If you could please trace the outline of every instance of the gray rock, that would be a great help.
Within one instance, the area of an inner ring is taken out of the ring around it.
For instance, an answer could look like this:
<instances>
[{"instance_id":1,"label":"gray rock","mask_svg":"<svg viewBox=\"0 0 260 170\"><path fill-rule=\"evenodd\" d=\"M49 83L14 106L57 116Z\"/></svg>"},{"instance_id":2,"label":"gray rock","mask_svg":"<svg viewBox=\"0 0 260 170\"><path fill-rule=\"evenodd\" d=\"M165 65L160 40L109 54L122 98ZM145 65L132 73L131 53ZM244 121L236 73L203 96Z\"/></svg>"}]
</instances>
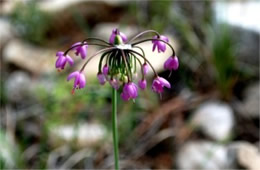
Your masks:
<instances>
[{"instance_id":1,"label":"gray rock","mask_svg":"<svg viewBox=\"0 0 260 170\"><path fill-rule=\"evenodd\" d=\"M49 73L55 71L55 59L56 51L31 45L31 44L22 41L17 39L13 39L15 40L10 41L3 50L3 61L8 64L11 63L35 74L44 73Z\"/></svg>"},{"instance_id":2,"label":"gray rock","mask_svg":"<svg viewBox=\"0 0 260 170\"><path fill-rule=\"evenodd\" d=\"M200 127L205 134L214 139L218 141L224 140L229 137L230 133L232 132L232 128L234 124L234 118L232 109L229 105L219 102L215 101L217 102L208 102L201 105L195 112L192 118L192 124L196 127Z\"/></svg>"},{"instance_id":3,"label":"gray rock","mask_svg":"<svg viewBox=\"0 0 260 170\"><path fill-rule=\"evenodd\" d=\"M260 83L258 82L256 83L251 85L245 90L244 97L243 107L243 111L241 111L241 114L246 117L252 117L256 118L259 117L259 111L260 113L259 107L260 99L259 101L260 91Z\"/></svg>"},{"instance_id":4,"label":"gray rock","mask_svg":"<svg viewBox=\"0 0 260 170\"><path fill-rule=\"evenodd\" d=\"M83 3L95 3L95 1L91 0L83 0L85 1L79 0L66 1L60 0L53 0L49 1L45 1L39 2L39 8L44 11L49 12L57 13L55 12L63 10L65 10L63 9L70 8L71 6L80 5ZM110 1L104 0L99 0L99 3L102 3L113 6L121 6L130 2L127 0L114 0Z\"/></svg>"},{"instance_id":5,"label":"gray rock","mask_svg":"<svg viewBox=\"0 0 260 170\"><path fill-rule=\"evenodd\" d=\"M232 159L229 157L227 148L223 145L207 141L192 141L185 144L181 148L178 152L177 157L177 164L180 169L209 169L213 170L218 169L223 169L232 168Z\"/></svg>"},{"instance_id":6,"label":"gray rock","mask_svg":"<svg viewBox=\"0 0 260 170\"><path fill-rule=\"evenodd\" d=\"M12 102L18 102L23 100L30 96L31 92L31 86L32 88L31 81L32 81L29 75L24 72L22 72L18 71L20 72L15 72L11 74L8 78L5 83L6 93L8 100Z\"/></svg>"},{"instance_id":7,"label":"gray rock","mask_svg":"<svg viewBox=\"0 0 260 170\"><path fill-rule=\"evenodd\" d=\"M230 146L228 147L229 153L231 153L235 158L235 163L236 161L239 165L241 168L241 166L247 169L252 170L259 170L260 168L260 153L257 147L247 142L237 142L230 144Z\"/></svg>"},{"instance_id":8,"label":"gray rock","mask_svg":"<svg viewBox=\"0 0 260 170\"><path fill-rule=\"evenodd\" d=\"M233 26L232 29L232 37L234 38L234 42L236 42L238 53L237 52L238 61L249 64L250 66L254 66L259 68L259 52L260 38L260 34L256 32L245 29L239 27Z\"/></svg>"},{"instance_id":9,"label":"gray rock","mask_svg":"<svg viewBox=\"0 0 260 170\"><path fill-rule=\"evenodd\" d=\"M72 125L59 125L54 128L50 128L50 137L52 145L56 146L62 144L63 146L64 142L69 143L76 142L76 146L81 147L91 147L96 145L101 142L101 140L105 137L106 133L106 131L105 127L100 124L92 123L88 123L90 124L84 123L86 124Z\"/></svg>"},{"instance_id":10,"label":"gray rock","mask_svg":"<svg viewBox=\"0 0 260 170\"><path fill-rule=\"evenodd\" d=\"M0 49L2 49L5 44L11 39L15 36L15 32L13 28L12 29L12 25L6 20L2 19L0 19Z\"/></svg>"}]
</instances>

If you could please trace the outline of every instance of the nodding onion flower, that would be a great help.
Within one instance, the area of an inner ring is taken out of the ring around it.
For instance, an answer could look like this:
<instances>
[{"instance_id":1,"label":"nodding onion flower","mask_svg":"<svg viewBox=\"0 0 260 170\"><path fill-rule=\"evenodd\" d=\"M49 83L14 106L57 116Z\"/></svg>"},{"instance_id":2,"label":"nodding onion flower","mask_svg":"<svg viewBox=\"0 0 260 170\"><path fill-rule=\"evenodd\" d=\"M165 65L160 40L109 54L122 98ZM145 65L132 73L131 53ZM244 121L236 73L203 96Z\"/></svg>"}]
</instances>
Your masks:
<instances>
[{"instance_id":1,"label":"nodding onion flower","mask_svg":"<svg viewBox=\"0 0 260 170\"><path fill-rule=\"evenodd\" d=\"M154 68L146 57L143 49L138 45L147 41L151 41L153 45L152 50L153 52L157 48L158 53L166 51L166 46L170 47L172 51L172 55L164 62L164 68L171 71L178 69L179 65L178 59L172 46L169 42L168 38L153 30L149 30L142 32L129 40L125 34L119 31L119 29L113 29L108 42L97 38L88 38L82 41L74 44L69 49L64 52L58 52L57 54L56 69L63 69L68 61L71 67L74 63L73 59L68 54L69 51L74 50L76 55L80 55L82 59L88 58L87 59L79 71L75 71L68 76L67 80L74 78L74 84L72 92L76 89L80 89L85 87L86 81L83 72L87 65L93 58L99 54L101 54L101 56L98 67L97 79L102 86L107 82L114 88L117 90L122 88L121 98L126 101L134 99L138 96L138 87L142 90L146 89L147 85L147 82L145 78L151 67L155 77L152 84L152 90L157 93L161 94L164 87L171 88L170 83L166 79L159 77ZM104 48L87 58L87 48L92 45L98 45ZM137 74L137 64L140 64L141 79L137 80L137 84L133 82ZM154 37L143 39L138 41L137 39L147 33L155 33Z\"/></svg>"}]
</instances>

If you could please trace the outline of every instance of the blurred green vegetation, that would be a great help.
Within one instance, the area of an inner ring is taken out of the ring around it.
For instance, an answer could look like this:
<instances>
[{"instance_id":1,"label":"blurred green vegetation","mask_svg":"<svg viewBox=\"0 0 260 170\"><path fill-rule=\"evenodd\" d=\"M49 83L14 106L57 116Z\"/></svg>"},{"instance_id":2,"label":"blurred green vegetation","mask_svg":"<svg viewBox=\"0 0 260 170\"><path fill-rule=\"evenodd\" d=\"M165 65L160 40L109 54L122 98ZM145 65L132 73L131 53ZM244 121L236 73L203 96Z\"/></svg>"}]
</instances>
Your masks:
<instances>
[{"instance_id":1,"label":"blurred green vegetation","mask_svg":"<svg viewBox=\"0 0 260 170\"><path fill-rule=\"evenodd\" d=\"M132 1L129 6L129 13L133 16L135 16L135 20L137 21L137 25L139 25L144 28L149 29L154 29L158 31L159 32L163 32L169 25L169 21L170 17L169 15L171 7L172 1ZM142 10L139 10L141 6Z\"/></svg>"},{"instance_id":2,"label":"blurred green vegetation","mask_svg":"<svg viewBox=\"0 0 260 170\"><path fill-rule=\"evenodd\" d=\"M8 136L0 127L0 147L1 145L0 152L0 169L13 168L19 167L20 168L24 168L24 161L22 156L21 158L21 151L19 145L14 144L11 140L10 141L11 136Z\"/></svg>"},{"instance_id":3,"label":"blurred green vegetation","mask_svg":"<svg viewBox=\"0 0 260 170\"><path fill-rule=\"evenodd\" d=\"M0 103L1 105L5 105L7 102L7 100L5 91L4 82L2 78L0 81L0 94L1 98L0 99Z\"/></svg>"},{"instance_id":4,"label":"blurred green vegetation","mask_svg":"<svg viewBox=\"0 0 260 170\"><path fill-rule=\"evenodd\" d=\"M50 24L51 18L48 14L40 10L37 6L37 2L35 1L29 1L25 3L19 2L18 1L15 8L11 14L10 13L10 18L18 33L18 34L22 36L22 38L30 42L37 44L43 45L45 42L47 38L47 32Z\"/></svg>"},{"instance_id":5,"label":"blurred green vegetation","mask_svg":"<svg viewBox=\"0 0 260 170\"><path fill-rule=\"evenodd\" d=\"M111 131L111 104L110 106L111 98L111 87L107 85L101 86L96 79L97 78L88 79L88 85L82 90L76 90L76 92L73 96L70 92L72 89L72 83L63 83L67 78L63 75L55 78L55 84L52 91L48 91L45 87L41 86L37 87L37 97L40 103L45 110L46 116L45 114L46 122L45 120L46 127L51 128L61 124L75 124L75 122L90 121L97 121L105 125L108 130ZM120 111L119 115L119 130L120 142L127 140L129 136L138 123L138 122L145 114L147 110L154 108L158 105L157 101L158 96L154 93L150 93L146 91L140 91L139 94L140 97L134 101L124 102L119 100L118 106ZM120 91L117 96L120 97Z\"/></svg>"},{"instance_id":6,"label":"blurred green vegetation","mask_svg":"<svg viewBox=\"0 0 260 170\"><path fill-rule=\"evenodd\" d=\"M212 54L213 64L216 70L216 74L215 76L217 85L221 93L224 98L230 98L230 93L232 93L232 88L237 80L239 75L239 72L236 67L235 58L235 53L234 49L235 45L233 41L232 40L230 30L228 26L226 25L219 25L215 30L214 32L212 48Z\"/></svg>"}]
</instances>

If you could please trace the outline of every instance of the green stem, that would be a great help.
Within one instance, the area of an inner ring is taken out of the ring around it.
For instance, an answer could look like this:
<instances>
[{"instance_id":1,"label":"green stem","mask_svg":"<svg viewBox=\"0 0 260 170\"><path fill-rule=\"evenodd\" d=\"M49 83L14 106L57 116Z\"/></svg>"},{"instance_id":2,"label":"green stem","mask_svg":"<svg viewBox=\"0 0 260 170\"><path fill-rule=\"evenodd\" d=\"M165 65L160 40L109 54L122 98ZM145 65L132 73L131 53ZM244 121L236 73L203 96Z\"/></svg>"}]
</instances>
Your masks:
<instances>
[{"instance_id":1,"label":"green stem","mask_svg":"<svg viewBox=\"0 0 260 170\"><path fill-rule=\"evenodd\" d=\"M117 90L113 88L112 89L112 94L113 92L112 97L112 122L113 138L114 151L114 155L115 169L118 170L119 170L119 162L118 145L118 139L117 122Z\"/></svg>"}]
</instances>

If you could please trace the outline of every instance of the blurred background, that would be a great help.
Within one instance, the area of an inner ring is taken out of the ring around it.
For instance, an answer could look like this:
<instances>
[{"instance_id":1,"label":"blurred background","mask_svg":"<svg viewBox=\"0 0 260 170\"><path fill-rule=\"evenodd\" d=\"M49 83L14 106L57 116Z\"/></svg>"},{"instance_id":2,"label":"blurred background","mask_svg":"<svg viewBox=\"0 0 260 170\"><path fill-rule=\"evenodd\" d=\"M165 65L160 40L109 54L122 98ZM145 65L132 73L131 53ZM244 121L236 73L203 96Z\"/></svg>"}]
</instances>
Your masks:
<instances>
[{"instance_id":1,"label":"blurred background","mask_svg":"<svg viewBox=\"0 0 260 170\"><path fill-rule=\"evenodd\" d=\"M139 96L136 101L123 102L119 99L118 110L120 157L121 169L260 169L259 136L259 66L260 2L243 0L230 1L153 1L101 0L97 1L79 0L2 0L0 15L1 86L0 129L0 169L113 169L113 155L111 125L111 89L109 85L101 86L96 79L97 60L86 68L87 85L85 89L77 91L75 95L71 95L72 82L66 82L66 75L82 65L78 59L75 66L59 73L54 69L56 51L65 50L75 42L81 41L87 37L98 37L108 40L113 28L117 27L130 37L146 29L153 29L169 37L176 50L180 63L180 68L169 77L169 72L163 69L163 63L170 54L170 48L165 55L151 52L152 47L151 43L142 44L148 57L155 66L160 75L171 82L173 88L164 90L162 99L150 90L153 75L148 76L148 89L139 92ZM88 54L94 53L99 48L89 47Z\"/></svg>"}]
</instances>

